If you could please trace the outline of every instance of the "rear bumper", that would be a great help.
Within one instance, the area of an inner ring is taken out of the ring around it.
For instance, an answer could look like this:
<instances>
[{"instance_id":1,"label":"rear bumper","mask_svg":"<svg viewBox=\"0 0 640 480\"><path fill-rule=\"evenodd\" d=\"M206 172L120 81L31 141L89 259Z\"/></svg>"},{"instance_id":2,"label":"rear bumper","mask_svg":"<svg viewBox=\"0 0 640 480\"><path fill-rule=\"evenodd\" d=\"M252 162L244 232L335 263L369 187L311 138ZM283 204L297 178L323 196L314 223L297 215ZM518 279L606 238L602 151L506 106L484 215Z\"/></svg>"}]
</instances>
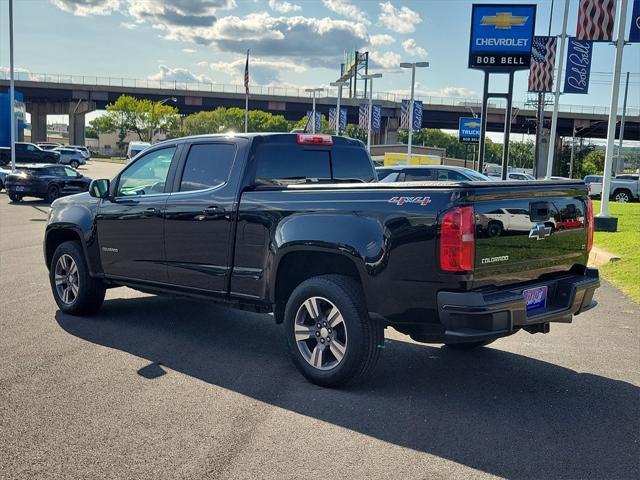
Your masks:
<instances>
[{"instance_id":1,"label":"rear bumper","mask_svg":"<svg viewBox=\"0 0 640 480\"><path fill-rule=\"evenodd\" d=\"M553 279L515 287L507 287L477 292L449 292L443 291L438 293L438 309L439 319L445 330L445 342L450 343L488 340L509 335L521 329L544 332L550 322L570 323L573 316L595 307L598 303L593 300L594 291L600 286L598 270L587 268L584 275L576 274L569 274ZM539 286L548 286L547 305L527 312L526 300L521 292L526 289Z\"/></svg>"}]
</instances>

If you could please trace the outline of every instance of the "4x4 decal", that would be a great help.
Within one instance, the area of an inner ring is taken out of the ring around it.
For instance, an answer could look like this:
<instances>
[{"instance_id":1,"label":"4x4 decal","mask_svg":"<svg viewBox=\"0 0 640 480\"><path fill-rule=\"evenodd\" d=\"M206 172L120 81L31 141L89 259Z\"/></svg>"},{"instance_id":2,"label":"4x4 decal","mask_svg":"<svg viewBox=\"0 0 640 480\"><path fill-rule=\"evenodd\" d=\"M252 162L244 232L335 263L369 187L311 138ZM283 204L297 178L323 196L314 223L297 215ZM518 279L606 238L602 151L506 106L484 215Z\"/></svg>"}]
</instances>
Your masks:
<instances>
[{"instance_id":1,"label":"4x4 decal","mask_svg":"<svg viewBox=\"0 0 640 480\"><path fill-rule=\"evenodd\" d=\"M426 196L406 197L404 196L400 197L395 197L389 198L388 203L399 205L402 205L410 203L414 204L418 204L422 206L428 205L431 201L430 197Z\"/></svg>"}]
</instances>

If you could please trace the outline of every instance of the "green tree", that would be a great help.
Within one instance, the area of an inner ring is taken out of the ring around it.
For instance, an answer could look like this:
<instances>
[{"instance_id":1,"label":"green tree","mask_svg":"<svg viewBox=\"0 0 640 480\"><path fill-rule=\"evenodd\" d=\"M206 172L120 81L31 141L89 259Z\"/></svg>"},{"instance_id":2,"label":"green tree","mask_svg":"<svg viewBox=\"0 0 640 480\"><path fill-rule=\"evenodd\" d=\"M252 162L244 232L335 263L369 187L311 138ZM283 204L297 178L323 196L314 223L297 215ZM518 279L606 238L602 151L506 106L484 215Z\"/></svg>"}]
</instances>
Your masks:
<instances>
[{"instance_id":1,"label":"green tree","mask_svg":"<svg viewBox=\"0 0 640 480\"><path fill-rule=\"evenodd\" d=\"M244 110L239 108L229 108L219 107L212 111L204 111L190 115L184 119L182 133L186 135L209 134L227 132L244 132ZM291 128L291 123L286 120L283 115L274 115L270 113L259 110L250 110L248 113L248 132L288 132Z\"/></svg>"},{"instance_id":2,"label":"green tree","mask_svg":"<svg viewBox=\"0 0 640 480\"><path fill-rule=\"evenodd\" d=\"M535 156L535 146L532 141L520 142L515 141L509 143L509 164L514 167L521 168L532 169Z\"/></svg>"}]
</instances>

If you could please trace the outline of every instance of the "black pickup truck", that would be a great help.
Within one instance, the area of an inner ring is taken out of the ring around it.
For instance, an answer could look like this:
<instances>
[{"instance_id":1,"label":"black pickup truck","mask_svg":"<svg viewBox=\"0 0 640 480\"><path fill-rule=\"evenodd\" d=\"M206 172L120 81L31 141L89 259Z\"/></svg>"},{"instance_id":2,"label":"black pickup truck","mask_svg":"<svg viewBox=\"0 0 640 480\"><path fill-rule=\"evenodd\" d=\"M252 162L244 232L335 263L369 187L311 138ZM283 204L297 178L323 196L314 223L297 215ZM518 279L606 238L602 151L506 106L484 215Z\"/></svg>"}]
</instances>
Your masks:
<instances>
[{"instance_id":1,"label":"black pickup truck","mask_svg":"<svg viewBox=\"0 0 640 480\"><path fill-rule=\"evenodd\" d=\"M551 322L571 322L572 316L595 306L593 296L600 283L597 270L586 267L593 236L593 212L584 184L578 181L377 183L372 162L361 142L341 137L298 134L240 134L232 136L197 136L167 141L150 147L111 180L93 180L89 192L54 201L44 237L44 254L54 298L62 312L81 316L96 312L103 302L106 288L125 285L144 292L215 301L259 312L273 312L276 323L282 323L294 364L311 381L324 386L339 386L372 371L384 344L384 328L390 326L420 342L445 344L453 348L474 348L519 331L547 333ZM495 227L508 221L509 229Z\"/></svg>"}]
</instances>

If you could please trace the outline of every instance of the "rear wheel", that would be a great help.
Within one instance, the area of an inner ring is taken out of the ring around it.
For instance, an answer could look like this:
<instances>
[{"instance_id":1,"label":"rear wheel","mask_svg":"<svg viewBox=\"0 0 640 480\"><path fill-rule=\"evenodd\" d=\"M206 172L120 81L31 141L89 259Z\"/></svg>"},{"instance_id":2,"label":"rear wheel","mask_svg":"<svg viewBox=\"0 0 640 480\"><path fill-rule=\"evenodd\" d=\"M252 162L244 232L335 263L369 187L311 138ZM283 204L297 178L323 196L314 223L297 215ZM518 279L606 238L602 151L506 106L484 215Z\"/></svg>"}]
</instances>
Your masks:
<instances>
[{"instance_id":1,"label":"rear wheel","mask_svg":"<svg viewBox=\"0 0 640 480\"><path fill-rule=\"evenodd\" d=\"M481 347L486 346L494 342L497 339L490 339L492 340L478 341L474 342L456 343L446 343L445 346L452 349L457 350L472 350Z\"/></svg>"},{"instance_id":2,"label":"rear wheel","mask_svg":"<svg viewBox=\"0 0 640 480\"><path fill-rule=\"evenodd\" d=\"M76 160L71 160L70 162L70 166L75 169L78 169L79 165L79 162Z\"/></svg>"},{"instance_id":3,"label":"rear wheel","mask_svg":"<svg viewBox=\"0 0 640 480\"><path fill-rule=\"evenodd\" d=\"M311 382L326 387L339 387L357 379L361 379L372 372L379 358L384 342L384 330L382 326L370 318L366 306L360 285L349 277L338 275L324 275L311 278L300 284L291 295L286 305L284 325L288 347L294 363L301 373Z\"/></svg>"},{"instance_id":4,"label":"rear wheel","mask_svg":"<svg viewBox=\"0 0 640 480\"><path fill-rule=\"evenodd\" d=\"M487 229L487 233L489 237L494 237L499 236L502 234L503 228L502 224L500 222L494 221L489 223Z\"/></svg>"},{"instance_id":5,"label":"rear wheel","mask_svg":"<svg viewBox=\"0 0 640 480\"><path fill-rule=\"evenodd\" d=\"M54 185L51 185L47 191L46 201L50 203L57 199L60 195L60 190L58 186Z\"/></svg>"},{"instance_id":6,"label":"rear wheel","mask_svg":"<svg viewBox=\"0 0 640 480\"><path fill-rule=\"evenodd\" d=\"M106 290L103 282L90 276L88 266L79 243L75 241L67 241L58 246L52 258L49 274L52 291L57 305L63 312L74 315L87 315L95 313L102 305Z\"/></svg>"},{"instance_id":7,"label":"rear wheel","mask_svg":"<svg viewBox=\"0 0 640 480\"><path fill-rule=\"evenodd\" d=\"M11 202L17 203L21 201L22 200L22 196L14 193L9 193L8 195Z\"/></svg>"}]
</instances>

